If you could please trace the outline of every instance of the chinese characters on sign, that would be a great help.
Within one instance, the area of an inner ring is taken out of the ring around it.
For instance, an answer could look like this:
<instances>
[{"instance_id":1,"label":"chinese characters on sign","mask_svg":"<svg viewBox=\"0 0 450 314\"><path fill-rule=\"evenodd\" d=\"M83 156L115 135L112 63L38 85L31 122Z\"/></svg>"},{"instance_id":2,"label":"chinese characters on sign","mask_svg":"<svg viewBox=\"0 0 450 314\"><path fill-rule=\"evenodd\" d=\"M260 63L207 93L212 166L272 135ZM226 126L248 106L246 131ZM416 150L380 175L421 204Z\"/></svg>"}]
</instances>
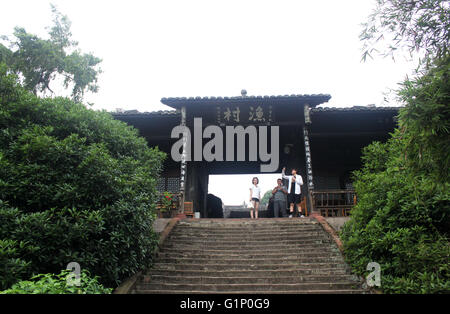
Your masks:
<instances>
[{"instance_id":1,"label":"chinese characters on sign","mask_svg":"<svg viewBox=\"0 0 450 314\"><path fill-rule=\"evenodd\" d=\"M252 106L250 106L249 121L261 122L265 122L264 113L263 108L260 106L256 107L256 109Z\"/></svg>"},{"instance_id":2,"label":"chinese characters on sign","mask_svg":"<svg viewBox=\"0 0 450 314\"><path fill-rule=\"evenodd\" d=\"M260 106L255 106L243 107L235 106L217 107L217 121L219 125L232 124L240 124L238 123L247 124L265 124L270 125L272 118L272 106Z\"/></svg>"},{"instance_id":3,"label":"chinese characters on sign","mask_svg":"<svg viewBox=\"0 0 450 314\"><path fill-rule=\"evenodd\" d=\"M240 111L239 107L236 107L236 109L232 111L231 111L229 107L227 107L225 112L224 113L224 120L226 120L228 122L235 121L233 122L239 123L240 121Z\"/></svg>"},{"instance_id":4,"label":"chinese characters on sign","mask_svg":"<svg viewBox=\"0 0 450 314\"><path fill-rule=\"evenodd\" d=\"M309 139L309 135L308 130L306 126L305 125L303 130L304 134L304 140L305 150L306 164L306 168L308 187L309 191L314 189L313 178L312 170L311 157L311 153Z\"/></svg>"}]
</instances>

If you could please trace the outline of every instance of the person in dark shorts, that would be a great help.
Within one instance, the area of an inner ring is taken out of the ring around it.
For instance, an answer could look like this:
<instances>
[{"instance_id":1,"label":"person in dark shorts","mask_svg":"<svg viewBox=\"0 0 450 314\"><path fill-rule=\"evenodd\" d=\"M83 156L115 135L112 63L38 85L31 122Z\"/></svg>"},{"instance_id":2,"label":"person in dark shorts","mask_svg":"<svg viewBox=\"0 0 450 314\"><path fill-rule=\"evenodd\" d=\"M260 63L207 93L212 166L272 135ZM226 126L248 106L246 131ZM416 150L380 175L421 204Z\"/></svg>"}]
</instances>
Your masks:
<instances>
[{"instance_id":1,"label":"person in dark shorts","mask_svg":"<svg viewBox=\"0 0 450 314\"><path fill-rule=\"evenodd\" d=\"M297 174L297 170L294 168L291 172L291 176L284 175L287 168L283 167L282 172L282 178L288 180L288 201L290 208L290 213L289 218L293 218L292 217L294 213L294 207L296 203L301 218L305 216L302 215L301 202L301 185L303 185L303 181L301 175Z\"/></svg>"},{"instance_id":2,"label":"person in dark shorts","mask_svg":"<svg viewBox=\"0 0 450 314\"><path fill-rule=\"evenodd\" d=\"M273 198L274 216L275 218L280 217L280 209L282 217L287 217L286 208L287 208L286 201L286 196L288 193L287 189L282 184L282 179L277 179L277 185L272 191Z\"/></svg>"},{"instance_id":3,"label":"person in dark shorts","mask_svg":"<svg viewBox=\"0 0 450 314\"><path fill-rule=\"evenodd\" d=\"M250 201L252 205L252 207L250 211L250 215L252 219L254 219L252 218L258 219L258 210L261 197L261 191L259 185L258 187L259 179L255 176L252 180L252 185L250 188ZM255 211L255 215L253 214L253 210Z\"/></svg>"}]
</instances>

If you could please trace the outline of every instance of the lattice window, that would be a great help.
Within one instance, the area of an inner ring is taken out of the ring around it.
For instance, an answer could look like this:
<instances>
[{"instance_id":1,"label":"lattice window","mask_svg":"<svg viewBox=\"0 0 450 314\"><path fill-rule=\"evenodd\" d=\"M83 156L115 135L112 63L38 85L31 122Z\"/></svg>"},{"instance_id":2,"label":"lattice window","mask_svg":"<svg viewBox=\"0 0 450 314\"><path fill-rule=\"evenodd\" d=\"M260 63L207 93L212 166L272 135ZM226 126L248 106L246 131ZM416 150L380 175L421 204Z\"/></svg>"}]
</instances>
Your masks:
<instances>
[{"instance_id":1,"label":"lattice window","mask_svg":"<svg viewBox=\"0 0 450 314\"><path fill-rule=\"evenodd\" d=\"M167 191L173 193L179 193L180 189L180 178L178 177L171 177L167 178Z\"/></svg>"},{"instance_id":2,"label":"lattice window","mask_svg":"<svg viewBox=\"0 0 450 314\"><path fill-rule=\"evenodd\" d=\"M164 192L166 187L165 188L166 178L160 177L162 178L158 178L157 184L157 188L156 186L158 192Z\"/></svg>"}]
</instances>

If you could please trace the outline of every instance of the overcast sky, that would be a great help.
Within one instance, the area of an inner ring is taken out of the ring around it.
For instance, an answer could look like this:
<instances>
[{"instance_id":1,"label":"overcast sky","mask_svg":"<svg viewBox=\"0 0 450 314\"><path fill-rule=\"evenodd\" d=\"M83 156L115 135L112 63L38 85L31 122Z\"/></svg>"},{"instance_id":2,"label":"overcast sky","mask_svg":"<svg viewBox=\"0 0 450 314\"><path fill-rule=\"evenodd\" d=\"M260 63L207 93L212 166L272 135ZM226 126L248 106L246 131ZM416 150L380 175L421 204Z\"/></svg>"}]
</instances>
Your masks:
<instances>
[{"instance_id":1,"label":"overcast sky","mask_svg":"<svg viewBox=\"0 0 450 314\"><path fill-rule=\"evenodd\" d=\"M332 96L327 106L340 107L372 104L383 105L384 93L393 88L413 69L413 64L401 58L395 60L379 58L364 63L360 62L362 45L358 37L362 24L375 6L375 0L310 1L262 0L204 0L107 1L93 0L52 0L59 10L71 19L73 37L83 52L90 52L103 59L98 93L85 95L85 102L95 103L93 108L113 111L117 108L151 111L169 108L160 103L161 97L204 96L239 96L241 89L246 89L249 95L270 95L326 93ZM47 37L46 27L51 25L50 0L1 0L0 34L11 34L15 26L23 26L28 32ZM249 180L242 180L241 193L228 193L223 198L227 204L238 204L247 199ZM225 181L212 178L211 186ZM231 177L228 182L235 186L235 178Z\"/></svg>"}]
</instances>

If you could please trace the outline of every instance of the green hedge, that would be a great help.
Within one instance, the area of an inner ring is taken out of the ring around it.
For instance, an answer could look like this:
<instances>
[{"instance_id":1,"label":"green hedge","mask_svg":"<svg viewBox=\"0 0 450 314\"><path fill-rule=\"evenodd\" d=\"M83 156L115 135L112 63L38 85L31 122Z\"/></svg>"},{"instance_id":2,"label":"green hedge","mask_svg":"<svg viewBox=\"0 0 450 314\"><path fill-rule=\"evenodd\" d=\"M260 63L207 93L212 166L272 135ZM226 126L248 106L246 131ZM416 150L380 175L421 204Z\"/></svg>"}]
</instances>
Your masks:
<instances>
[{"instance_id":1,"label":"green hedge","mask_svg":"<svg viewBox=\"0 0 450 314\"><path fill-rule=\"evenodd\" d=\"M71 262L76 262L92 273L100 276L100 281L108 286L113 286L139 269L149 265L156 238L152 230L156 192L156 183L165 155L156 148L149 148L145 139L138 136L137 130L113 118L109 113L90 110L83 105L64 98L39 98L20 87L15 76L8 74L7 68L0 63L0 261L7 261L0 267L0 289L5 289L19 279L28 279L32 274L58 272Z\"/></svg>"}]
</instances>

